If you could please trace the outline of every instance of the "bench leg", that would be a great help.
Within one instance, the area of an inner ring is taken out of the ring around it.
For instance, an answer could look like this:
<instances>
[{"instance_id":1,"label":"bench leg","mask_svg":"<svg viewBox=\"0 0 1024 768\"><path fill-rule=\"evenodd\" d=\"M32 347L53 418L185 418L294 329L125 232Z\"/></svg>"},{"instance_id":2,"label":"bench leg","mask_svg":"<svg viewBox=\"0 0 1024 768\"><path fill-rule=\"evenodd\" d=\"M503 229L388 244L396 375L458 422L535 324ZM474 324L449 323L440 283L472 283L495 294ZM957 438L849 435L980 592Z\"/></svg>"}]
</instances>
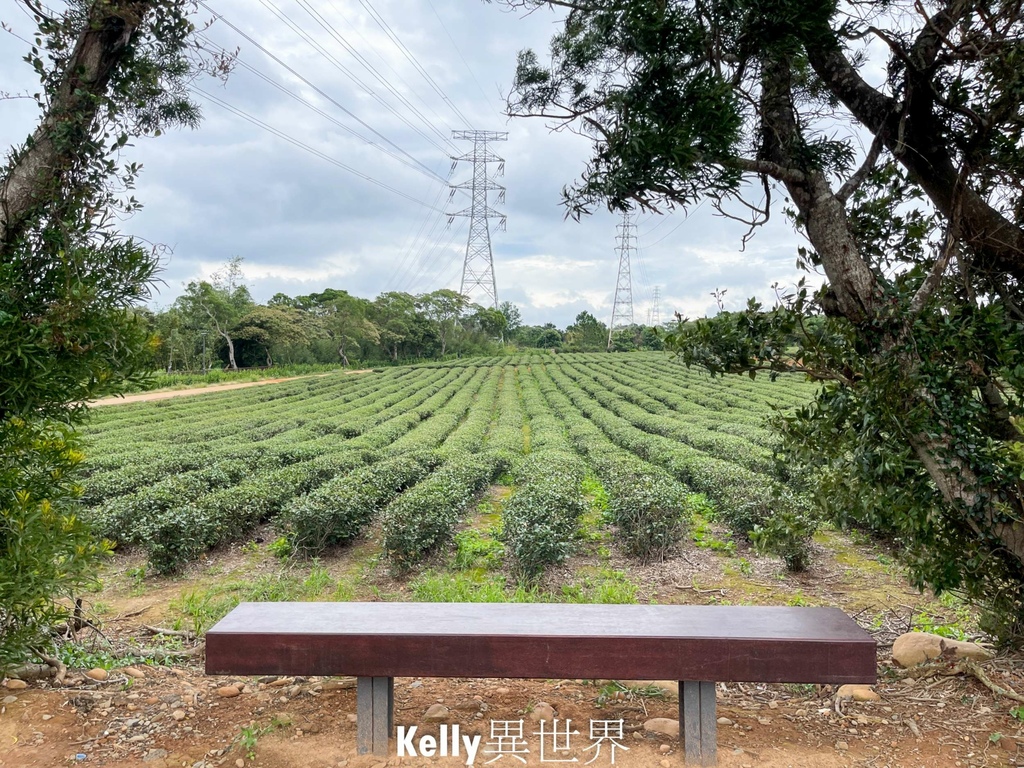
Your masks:
<instances>
[{"instance_id":1,"label":"bench leg","mask_svg":"<svg viewBox=\"0 0 1024 768\"><path fill-rule=\"evenodd\" d=\"M375 755L384 756L388 754L390 736L393 729L393 677L357 677L357 754L371 753Z\"/></svg>"},{"instance_id":2,"label":"bench leg","mask_svg":"<svg viewBox=\"0 0 1024 768\"><path fill-rule=\"evenodd\" d=\"M714 766L717 762L717 724L715 683L710 681L679 681L680 731L684 744L685 762L689 765Z\"/></svg>"}]
</instances>

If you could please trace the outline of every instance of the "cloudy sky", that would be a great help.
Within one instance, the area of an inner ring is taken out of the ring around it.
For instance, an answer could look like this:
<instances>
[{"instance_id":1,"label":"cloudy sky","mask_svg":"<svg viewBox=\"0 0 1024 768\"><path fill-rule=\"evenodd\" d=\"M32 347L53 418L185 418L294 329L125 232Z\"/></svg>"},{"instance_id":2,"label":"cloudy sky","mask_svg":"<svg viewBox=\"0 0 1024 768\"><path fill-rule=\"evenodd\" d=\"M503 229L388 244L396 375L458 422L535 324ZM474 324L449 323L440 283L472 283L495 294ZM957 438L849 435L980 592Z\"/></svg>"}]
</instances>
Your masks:
<instances>
[{"instance_id":1,"label":"cloudy sky","mask_svg":"<svg viewBox=\"0 0 1024 768\"><path fill-rule=\"evenodd\" d=\"M446 213L469 207L462 192L449 202L450 157L470 150L469 142L450 140L452 129L508 131L508 140L493 147L505 160L506 201L507 231L491 232L499 298L519 305L526 323L567 325L583 309L609 322L617 273L616 216L602 210L578 223L564 218L559 191L582 172L589 142L567 132L555 133L540 120L508 119L502 111L520 48L544 50L560 19L551 12L511 13L501 5L468 0L209 0L197 21L223 16L206 34L216 44L239 52L240 63L225 85L212 80L196 84L219 102L197 92L205 116L201 127L138 141L128 156L145 167L135 193L146 208L125 223L126 232L169 248L154 305L169 305L189 280L207 277L232 256L242 256L245 275L256 299L263 302L279 291L293 296L334 286L368 298L391 289L415 293L459 287L468 222L457 218L449 228ZM714 289L727 289L726 308L739 308L749 295L772 301L771 283L792 284L800 275L794 264L799 238L779 214L740 252L743 226L721 218L707 204L689 213L639 217L633 264L634 317L639 323L648 321L654 287L659 286L661 319L676 311L692 317L715 311ZM21 39L0 30L0 90L15 94L36 87L33 72L21 60L27 47ZM23 141L38 115L28 99L0 101L0 147ZM16 34L28 39L35 27L15 0L0 0L0 17ZM450 177L455 183L469 179L471 165L461 162ZM276 136L239 115L247 114L277 131Z\"/></svg>"}]
</instances>

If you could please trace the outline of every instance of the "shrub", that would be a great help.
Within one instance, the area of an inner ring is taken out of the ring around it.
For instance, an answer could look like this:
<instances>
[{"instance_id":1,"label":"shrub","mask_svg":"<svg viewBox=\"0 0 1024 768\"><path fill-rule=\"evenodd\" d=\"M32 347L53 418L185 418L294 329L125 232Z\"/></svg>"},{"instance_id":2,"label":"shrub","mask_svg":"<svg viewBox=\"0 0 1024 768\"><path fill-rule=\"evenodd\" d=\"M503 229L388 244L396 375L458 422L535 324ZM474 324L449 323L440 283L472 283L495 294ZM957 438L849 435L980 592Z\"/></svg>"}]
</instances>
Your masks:
<instances>
[{"instance_id":1,"label":"shrub","mask_svg":"<svg viewBox=\"0 0 1024 768\"><path fill-rule=\"evenodd\" d=\"M506 503L503 512L504 525L503 538L517 574L527 581L537 578L549 566L563 561L572 551L577 534L578 520L587 510L587 503L581 491L585 470L583 462L573 454L556 451L545 451L529 455L521 464L516 473L516 490Z\"/></svg>"},{"instance_id":2,"label":"shrub","mask_svg":"<svg viewBox=\"0 0 1024 768\"><path fill-rule=\"evenodd\" d=\"M383 506L398 493L419 481L439 462L434 453L426 452L405 455L384 460L327 483L312 493L295 500L279 518L279 525L289 539L297 554L314 557L328 547L354 538Z\"/></svg>"},{"instance_id":3,"label":"shrub","mask_svg":"<svg viewBox=\"0 0 1024 768\"><path fill-rule=\"evenodd\" d=\"M434 549L452 537L455 527L474 495L505 468L503 460L492 452L479 455L466 454L449 460L422 482L392 501L383 513L382 542L386 554L393 564L400 569L408 568Z\"/></svg>"}]
</instances>

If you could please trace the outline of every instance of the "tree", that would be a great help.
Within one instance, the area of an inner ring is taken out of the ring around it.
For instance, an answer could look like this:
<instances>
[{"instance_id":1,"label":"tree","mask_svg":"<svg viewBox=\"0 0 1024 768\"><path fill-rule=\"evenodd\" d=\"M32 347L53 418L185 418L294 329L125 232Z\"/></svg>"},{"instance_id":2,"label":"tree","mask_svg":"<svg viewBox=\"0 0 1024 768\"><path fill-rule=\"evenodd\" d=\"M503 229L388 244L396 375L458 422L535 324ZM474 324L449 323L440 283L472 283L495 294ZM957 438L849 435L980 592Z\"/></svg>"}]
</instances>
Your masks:
<instances>
[{"instance_id":1,"label":"tree","mask_svg":"<svg viewBox=\"0 0 1024 768\"><path fill-rule=\"evenodd\" d=\"M404 292L386 292L377 297L372 306L373 320L380 333L380 342L394 362L399 359L399 351L403 344L415 335L417 316L414 297Z\"/></svg>"},{"instance_id":2,"label":"tree","mask_svg":"<svg viewBox=\"0 0 1024 768\"><path fill-rule=\"evenodd\" d=\"M498 310L505 318L506 332L511 336L515 336L516 332L522 327L522 319L521 312L517 306L509 301L504 301L499 304Z\"/></svg>"},{"instance_id":3,"label":"tree","mask_svg":"<svg viewBox=\"0 0 1024 768\"><path fill-rule=\"evenodd\" d=\"M65 612L61 598L71 597L93 580L97 561L108 548L92 540L78 510L76 468L83 458L71 427L80 417L86 400L121 391L127 382L142 375L148 362L146 323L131 307L148 296L158 255L115 230L116 215L137 209L138 201L121 193L131 187L139 167L119 162L131 136L154 135L173 125L197 125L200 112L186 97L186 85L204 69L223 69L223 62L199 59L186 3L169 0L69 0L61 13L21 0L38 24L38 43L25 56L40 78L38 125L22 145L12 149L0 174L0 668L43 646L49 626Z\"/></svg>"},{"instance_id":4,"label":"tree","mask_svg":"<svg viewBox=\"0 0 1024 768\"><path fill-rule=\"evenodd\" d=\"M344 367L351 365L346 351L355 348L358 352L360 345L376 346L381 340L380 329L368 318L371 308L369 300L352 296L343 290L327 289L321 293L298 297L296 301L298 306L306 308L314 314L322 318L326 332L336 345L337 354Z\"/></svg>"},{"instance_id":5,"label":"tree","mask_svg":"<svg viewBox=\"0 0 1024 768\"><path fill-rule=\"evenodd\" d=\"M220 336L226 344L229 370L237 370L234 342L234 329L239 320L255 306L248 289L242 282L241 257L234 257L220 270L212 276L212 281L191 281L174 304L196 327L204 327Z\"/></svg>"},{"instance_id":6,"label":"tree","mask_svg":"<svg viewBox=\"0 0 1024 768\"><path fill-rule=\"evenodd\" d=\"M303 311L298 309L278 305L272 306L262 306L256 305L240 319L230 334L235 344L246 343L258 349L261 357L256 364L264 363L268 367L274 365L273 348L285 345L301 345L309 342L308 330ZM246 355L241 356L246 359Z\"/></svg>"},{"instance_id":7,"label":"tree","mask_svg":"<svg viewBox=\"0 0 1024 768\"><path fill-rule=\"evenodd\" d=\"M436 324L438 337L441 345L440 356L444 356L459 327L459 321L469 304L468 298L450 289L441 289L417 297L415 305L425 316Z\"/></svg>"},{"instance_id":8,"label":"tree","mask_svg":"<svg viewBox=\"0 0 1024 768\"><path fill-rule=\"evenodd\" d=\"M606 349L608 340L608 327L599 321L590 312L582 311L576 316L574 324L566 328L566 344L582 351L602 351Z\"/></svg>"},{"instance_id":9,"label":"tree","mask_svg":"<svg viewBox=\"0 0 1024 768\"><path fill-rule=\"evenodd\" d=\"M520 54L510 111L517 115L541 115L592 136L595 148L581 181L566 190L565 203L577 217L601 202L613 208L690 206L705 198L734 218L746 210L751 231L768 218L778 194L810 247L798 252L804 267L823 272L827 285L816 293L801 284L770 311L753 302L745 312L699 321L671 340L684 359L714 372L801 371L826 383L816 401L784 426L792 466L801 466L831 515L886 531L898 539L918 585L960 590L985 605L987 626L1006 640L1024 637L1024 455L1020 425L1024 379L1024 166L1020 3L945 1L930 3L824 4L795 0L667 0L559 0L550 4L569 9L563 32L553 39L550 67L529 50ZM875 41L887 50L886 81L876 88L859 71L877 50ZM804 333L808 317L825 317L822 335ZM795 334L804 341L795 350L781 342ZM868 135L870 147L858 157L860 135ZM742 199L759 189L761 200Z\"/></svg>"}]
</instances>

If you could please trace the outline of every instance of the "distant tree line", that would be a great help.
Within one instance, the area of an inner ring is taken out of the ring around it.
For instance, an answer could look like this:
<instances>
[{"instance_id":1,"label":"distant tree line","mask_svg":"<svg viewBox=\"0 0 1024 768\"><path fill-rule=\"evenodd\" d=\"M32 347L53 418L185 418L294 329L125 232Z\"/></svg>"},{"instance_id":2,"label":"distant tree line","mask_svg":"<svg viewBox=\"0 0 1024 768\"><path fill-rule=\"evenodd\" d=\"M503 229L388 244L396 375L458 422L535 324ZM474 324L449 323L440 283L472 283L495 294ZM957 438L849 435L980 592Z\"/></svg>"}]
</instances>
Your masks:
<instances>
[{"instance_id":1,"label":"distant tree line","mask_svg":"<svg viewBox=\"0 0 1024 768\"><path fill-rule=\"evenodd\" d=\"M354 296L344 290L329 288L325 291L292 297L279 292L264 305L254 301L244 281L240 258L233 259L207 281L192 281L170 307L157 311L140 311L149 328L151 369L200 371L215 368L233 369L272 366L276 364L339 363L343 366L475 355L490 355L526 347L567 351L601 351L609 348L609 328L587 311L578 314L574 323L563 331L551 323L539 326L522 325L520 309L508 301L496 309L477 305L455 291L446 289L415 295L391 290L371 299ZM611 351L663 348L662 335L654 328L635 326L617 329L611 339Z\"/></svg>"}]
</instances>

